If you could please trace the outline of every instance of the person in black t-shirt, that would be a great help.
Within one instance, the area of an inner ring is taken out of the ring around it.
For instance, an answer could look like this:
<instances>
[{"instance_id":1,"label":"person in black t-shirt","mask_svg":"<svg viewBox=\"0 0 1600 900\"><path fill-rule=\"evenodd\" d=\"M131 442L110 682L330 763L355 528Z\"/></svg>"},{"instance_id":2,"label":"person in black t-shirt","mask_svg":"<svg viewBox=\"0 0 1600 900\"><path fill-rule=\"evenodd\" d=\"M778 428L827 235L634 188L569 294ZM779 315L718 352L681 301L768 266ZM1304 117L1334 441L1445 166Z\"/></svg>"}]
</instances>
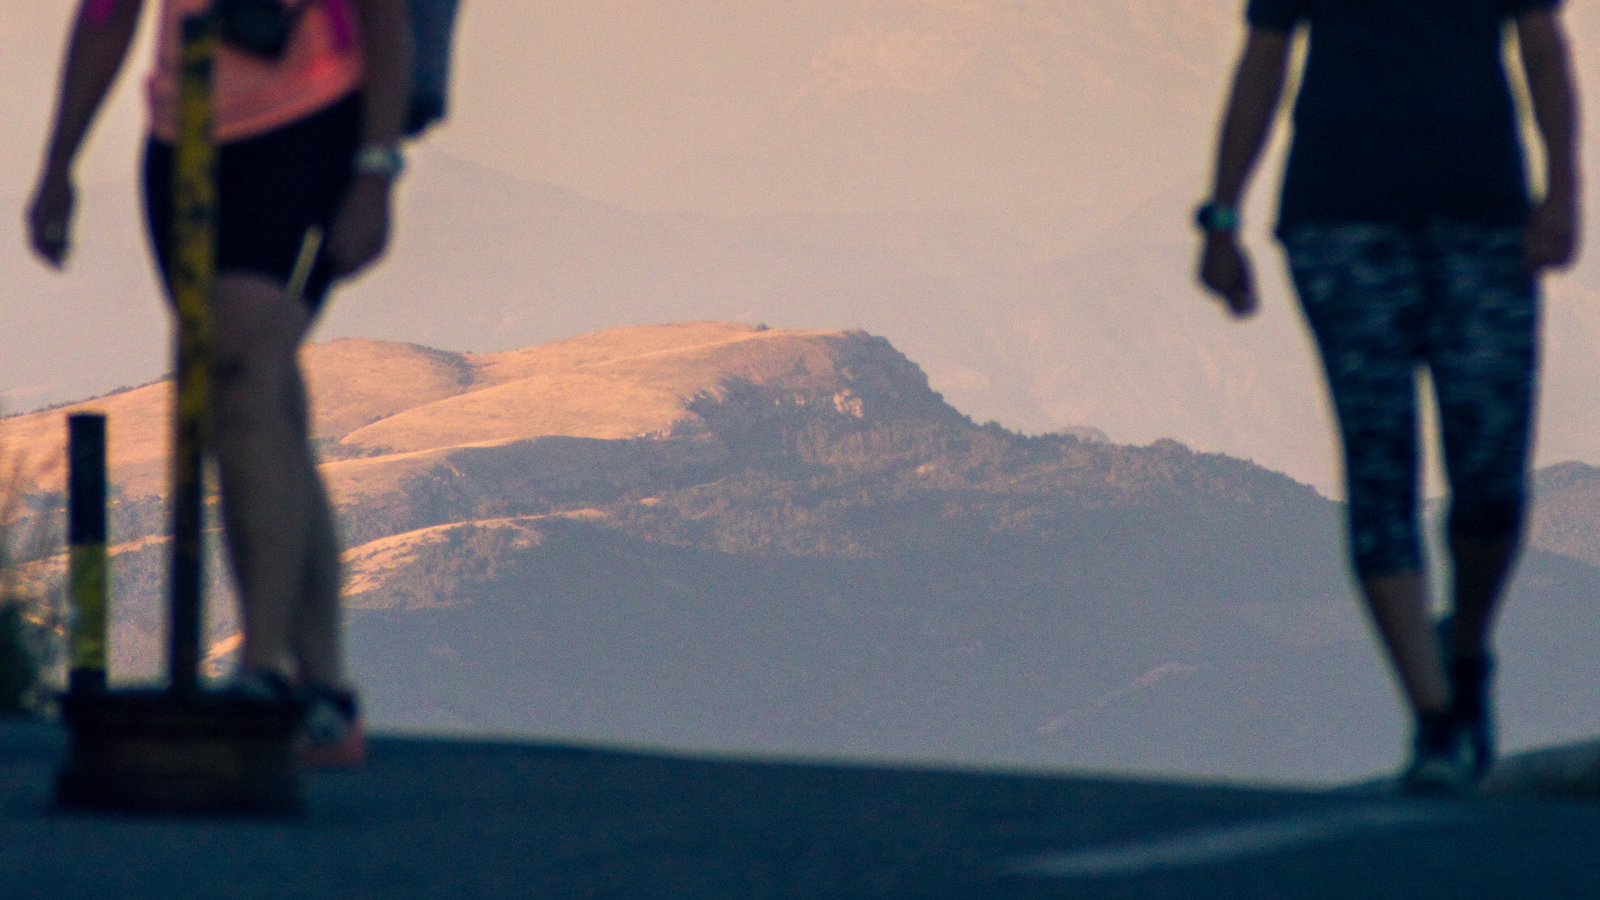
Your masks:
<instances>
[{"instance_id":1,"label":"person in black t-shirt","mask_svg":"<svg viewBox=\"0 0 1600 900\"><path fill-rule=\"evenodd\" d=\"M1573 260L1579 237L1576 102L1556 0L1250 0L1248 35L1224 119L1211 198L1196 215L1205 234L1199 277L1239 317L1249 316L1257 304L1249 262L1237 240L1238 206L1278 108L1294 31L1305 26L1309 43L1277 227L1303 308L1319 345L1344 444L1351 552L1361 587L1417 722L1413 753L1401 783L1412 790L1463 790L1482 776L1494 759L1487 693L1493 664L1487 635L1521 538L1537 344L1537 274ZM1436 627L1431 623L1417 525L1416 372L1426 365L1439 405L1451 499L1448 529L1454 574L1452 613ZM1513 98L1502 59L1509 24L1516 37L1543 146L1546 187L1537 203L1529 198Z\"/></svg>"}]
</instances>

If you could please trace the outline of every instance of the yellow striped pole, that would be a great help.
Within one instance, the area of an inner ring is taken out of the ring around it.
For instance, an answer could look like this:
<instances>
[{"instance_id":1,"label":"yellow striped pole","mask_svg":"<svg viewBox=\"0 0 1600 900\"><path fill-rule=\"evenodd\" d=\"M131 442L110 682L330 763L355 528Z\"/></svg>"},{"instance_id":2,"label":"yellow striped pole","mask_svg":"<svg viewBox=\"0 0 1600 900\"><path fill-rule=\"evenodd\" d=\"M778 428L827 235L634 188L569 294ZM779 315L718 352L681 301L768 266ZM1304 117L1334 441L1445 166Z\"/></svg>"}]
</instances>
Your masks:
<instances>
[{"instance_id":1,"label":"yellow striped pole","mask_svg":"<svg viewBox=\"0 0 1600 900\"><path fill-rule=\"evenodd\" d=\"M172 692L191 696L199 690L202 578L203 461L209 440L209 410L211 343L210 301L215 271L216 241L216 151L212 137L212 83L217 37L212 17L202 14L184 19L179 97L180 117L175 157L173 256L169 265L178 321L176 372L177 392L173 471L173 534L168 672Z\"/></svg>"},{"instance_id":2,"label":"yellow striped pole","mask_svg":"<svg viewBox=\"0 0 1600 900\"><path fill-rule=\"evenodd\" d=\"M107 530L106 417L98 414L77 414L69 417L69 589L72 605L71 666L69 690L77 695L102 691L106 688L108 599Z\"/></svg>"}]
</instances>

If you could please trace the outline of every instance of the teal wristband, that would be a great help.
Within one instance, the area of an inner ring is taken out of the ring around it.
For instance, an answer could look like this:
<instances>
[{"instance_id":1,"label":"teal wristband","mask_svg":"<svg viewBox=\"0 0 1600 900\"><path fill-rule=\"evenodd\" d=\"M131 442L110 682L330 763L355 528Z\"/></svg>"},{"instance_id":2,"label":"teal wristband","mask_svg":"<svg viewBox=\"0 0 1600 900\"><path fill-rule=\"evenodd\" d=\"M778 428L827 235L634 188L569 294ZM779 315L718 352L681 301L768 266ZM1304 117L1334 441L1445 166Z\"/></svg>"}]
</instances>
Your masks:
<instances>
[{"instance_id":1,"label":"teal wristband","mask_svg":"<svg viewBox=\"0 0 1600 900\"><path fill-rule=\"evenodd\" d=\"M1208 202L1203 204L1196 210L1195 217L1196 223L1201 230L1208 232L1235 232L1239 226L1239 215L1237 209L1233 207L1215 203Z\"/></svg>"}]
</instances>

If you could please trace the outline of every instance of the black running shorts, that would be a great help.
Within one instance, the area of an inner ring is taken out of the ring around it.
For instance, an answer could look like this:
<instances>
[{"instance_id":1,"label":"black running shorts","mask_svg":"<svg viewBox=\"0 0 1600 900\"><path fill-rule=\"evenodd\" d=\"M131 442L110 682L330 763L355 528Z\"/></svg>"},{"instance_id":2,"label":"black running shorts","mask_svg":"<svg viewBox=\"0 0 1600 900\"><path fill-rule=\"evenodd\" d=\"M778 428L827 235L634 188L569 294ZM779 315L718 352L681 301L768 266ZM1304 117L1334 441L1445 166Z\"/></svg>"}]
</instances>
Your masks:
<instances>
[{"instance_id":1,"label":"black running shorts","mask_svg":"<svg viewBox=\"0 0 1600 900\"><path fill-rule=\"evenodd\" d=\"M353 94L320 111L268 133L223 145L219 150L218 183L217 271L254 273L288 286L312 226L326 230L354 178L353 161L361 136L361 95ZM174 147L151 138L143 161L147 225L162 274L170 289L169 261L172 248ZM306 280L302 298L313 313L319 309L333 277L325 254L318 254Z\"/></svg>"}]
</instances>

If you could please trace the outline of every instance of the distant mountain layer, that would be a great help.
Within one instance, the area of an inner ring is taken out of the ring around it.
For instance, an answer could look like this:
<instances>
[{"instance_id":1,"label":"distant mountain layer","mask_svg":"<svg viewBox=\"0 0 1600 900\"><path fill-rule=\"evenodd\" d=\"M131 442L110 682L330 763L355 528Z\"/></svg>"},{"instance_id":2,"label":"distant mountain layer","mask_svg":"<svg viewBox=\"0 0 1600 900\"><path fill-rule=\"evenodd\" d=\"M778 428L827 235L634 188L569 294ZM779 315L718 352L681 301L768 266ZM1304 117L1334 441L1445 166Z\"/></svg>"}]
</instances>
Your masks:
<instances>
[{"instance_id":1,"label":"distant mountain layer","mask_svg":"<svg viewBox=\"0 0 1600 900\"><path fill-rule=\"evenodd\" d=\"M1537 474L1535 494L1535 515L1530 538L1534 546L1600 567L1600 468L1574 461L1545 468Z\"/></svg>"},{"instance_id":2,"label":"distant mountain layer","mask_svg":"<svg viewBox=\"0 0 1600 900\"><path fill-rule=\"evenodd\" d=\"M673 745L1322 778L1363 774L1390 764L1405 730L1344 574L1337 507L1303 484L1246 462L1161 441L1142 448L1112 444L1090 430L1030 437L970 421L930 390L922 371L885 341L860 332L805 332L708 322L619 329L501 354L458 354L368 340L307 347L316 432L344 528L352 660L378 724L540 733ZM1585 698L1600 669L1587 649L1600 625L1588 599L1600 583L1582 513L1593 470L1567 467L1544 473L1539 539L1561 554L1532 552L1505 625L1505 731L1513 742L1546 741L1600 728ZM114 479L115 668L121 677L157 672L165 544L161 498L167 388L162 382L79 405L111 412ZM38 460L59 458L65 409L0 420L0 440ZM211 670L222 672L238 640L224 577L214 577ZM38 521L59 521L59 468L36 473ZM58 556L31 565L39 582L60 575Z\"/></svg>"}]
</instances>

